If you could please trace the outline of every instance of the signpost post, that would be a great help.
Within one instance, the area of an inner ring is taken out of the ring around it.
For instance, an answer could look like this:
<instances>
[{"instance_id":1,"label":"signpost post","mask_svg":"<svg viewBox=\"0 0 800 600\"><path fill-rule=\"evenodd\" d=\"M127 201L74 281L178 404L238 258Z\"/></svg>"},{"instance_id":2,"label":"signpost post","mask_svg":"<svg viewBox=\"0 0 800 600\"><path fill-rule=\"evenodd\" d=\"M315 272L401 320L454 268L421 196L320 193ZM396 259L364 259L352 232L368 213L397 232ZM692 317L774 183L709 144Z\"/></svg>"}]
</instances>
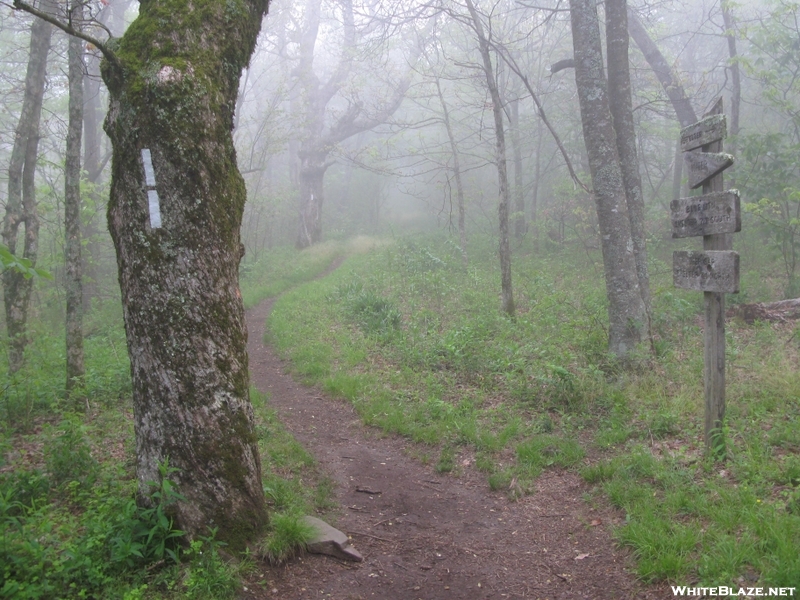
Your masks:
<instances>
[{"instance_id":1,"label":"signpost post","mask_svg":"<svg viewBox=\"0 0 800 600\"><path fill-rule=\"evenodd\" d=\"M720 98L702 120L681 130L681 145L688 168L690 187L695 188L702 186L703 195L675 200L670 204L674 238L703 236L703 252L676 251L673 256L673 280L676 287L704 292L705 310L704 341L705 365L705 442L707 451L715 451L725 447L722 432L725 409L725 293L739 293L739 255L732 251L731 233L741 231L740 196L736 190L724 191L722 171L733 164L733 156L722 153L722 141L726 136L726 122Z\"/></svg>"}]
</instances>

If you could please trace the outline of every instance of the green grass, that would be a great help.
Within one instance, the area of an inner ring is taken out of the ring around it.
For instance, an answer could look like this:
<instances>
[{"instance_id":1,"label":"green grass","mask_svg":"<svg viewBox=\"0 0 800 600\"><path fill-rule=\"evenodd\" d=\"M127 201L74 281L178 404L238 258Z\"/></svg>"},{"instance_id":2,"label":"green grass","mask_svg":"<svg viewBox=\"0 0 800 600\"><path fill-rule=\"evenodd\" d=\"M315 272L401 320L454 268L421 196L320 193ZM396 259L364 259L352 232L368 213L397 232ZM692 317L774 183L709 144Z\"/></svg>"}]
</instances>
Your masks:
<instances>
[{"instance_id":1,"label":"green grass","mask_svg":"<svg viewBox=\"0 0 800 600\"><path fill-rule=\"evenodd\" d=\"M0 437L0 456L10 461L0 478L0 598L43 599L69 597L168 599L234 598L240 587L240 577L250 564L247 559L233 563L219 551L224 550L213 535L195 540L186 548L178 544L182 534L165 517L169 503L178 497L169 484L169 466L164 469L165 483L156 491L157 509L141 509L135 505L134 444L129 401L123 400L112 406L100 405L88 415L64 412L46 422L37 416L32 431L8 433ZM333 483L319 472L313 458L280 424L264 396L252 389L266 495L272 517L266 534L255 549L255 556L279 563L303 549L310 532L300 519L303 514L327 514L337 508L333 500Z\"/></svg>"},{"instance_id":2,"label":"green grass","mask_svg":"<svg viewBox=\"0 0 800 600\"><path fill-rule=\"evenodd\" d=\"M651 259L656 357L641 356L626 370L605 352L606 308L599 257L559 247L536 252L525 242L515 249L514 283L518 314L513 320L500 314L494 241L472 239L469 268L462 268L458 249L446 240L430 237L384 243L377 240L333 244L301 252L282 249L243 271L242 290L248 305L283 292L270 319L268 336L302 379L352 403L366 423L413 440L410 451L437 471L457 476L473 467L485 476L488 489L515 499L534 491L536 478L545 469L572 469L586 480L593 502L606 502L624 511L625 521L613 531L617 541L634 552L639 576L645 580L732 586L743 575L764 585L789 586L800 580L800 343L792 325L728 323L727 339L728 381L724 461L703 454L701 295L672 288L667 252ZM88 319L86 402L70 403L63 398L63 339L53 321L34 322L26 369L0 388L0 463L0 517L3 521L0 563L5 597L53 599L66 591L102 598L225 598L234 595L247 560L235 566L226 561L212 536L184 550L180 563L153 557L169 557L171 528L160 526L155 544L142 544L141 530L161 520L139 510L131 500L135 486L129 371L119 310L108 303ZM255 552L276 563L300 550L308 535L299 516L334 512L333 483L319 472L314 460L281 426L264 395L252 392L267 498L274 516L269 534ZM349 256L341 268L322 280L313 280L339 256ZM766 299L761 288L742 291L749 298ZM753 273L770 265L749 265Z\"/></svg>"},{"instance_id":3,"label":"green grass","mask_svg":"<svg viewBox=\"0 0 800 600\"><path fill-rule=\"evenodd\" d=\"M728 407L725 429L727 444L722 462L703 456L702 334L697 316L702 314L702 295L672 288L667 249L662 260L655 252L651 262L656 357L644 353L625 370L606 351L606 308L599 256L573 253L560 246L556 252L535 252L523 243L514 254L514 283L518 313L513 321L499 313L499 272L492 243L478 239L471 241L469 268L463 269L456 246L445 240L430 237L405 240L353 257L329 277L303 285L278 299L270 319L268 336L301 378L353 403L364 422L421 444L414 454L430 462L437 471L460 474L463 457L475 457L475 468L486 474L488 488L514 497L533 491L536 477L546 468L576 469L592 487L592 494L624 510L626 522L615 530L616 540L634 551L640 578L647 581L699 581L709 585L733 584L737 577L756 573L762 584L787 586L800 579L800 461L800 348L791 326L730 322L727 333ZM755 289L742 291L759 300L763 292Z\"/></svg>"},{"instance_id":4,"label":"green grass","mask_svg":"<svg viewBox=\"0 0 800 600\"><path fill-rule=\"evenodd\" d=\"M240 284L243 301L247 309L264 299L274 297L300 284L313 280L327 269L338 259L349 255L368 252L380 244L379 240L365 236L359 236L345 242L339 241L329 241L308 248L301 251L289 246L283 246L272 249L256 262L249 262L246 257L240 269Z\"/></svg>"}]
</instances>

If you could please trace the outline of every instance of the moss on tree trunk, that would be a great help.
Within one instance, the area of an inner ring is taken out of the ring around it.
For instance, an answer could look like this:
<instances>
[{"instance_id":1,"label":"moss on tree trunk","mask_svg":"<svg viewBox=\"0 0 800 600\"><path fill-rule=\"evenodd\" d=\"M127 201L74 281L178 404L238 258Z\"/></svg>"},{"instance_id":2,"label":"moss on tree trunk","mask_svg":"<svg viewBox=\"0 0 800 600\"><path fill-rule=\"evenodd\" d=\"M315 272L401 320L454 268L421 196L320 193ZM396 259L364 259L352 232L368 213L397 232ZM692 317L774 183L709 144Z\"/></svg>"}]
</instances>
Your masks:
<instances>
[{"instance_id":1,"label":"moss on tree trunk","mask_svg":"<svg viewBox=\"0 0 800 600\"><path fill-rule=\"evenodd\" d=\"M159 480L158 464L166 460L181 471L172 475L185 499L174 510L175 525L193 537L216 527L220 538L239 550L264 526L267 516L261 480L261 469L248 389L249 381L243 306L238 288L238 266L243 253L239 233L246 193L236 162L231 130L240 74L253 52L267 0L142 0L138 18L113 48L122 68L105 61L102 72L111 96L105 128L113 144L112 180L107 219L116 250L133 384L137 463L141 502L147 502L148 484ZM145 148L151 158L155 185L145 177ZM152 206L153 191L157 192L161 223L159 228Z\"/></svg>"}]
</instances>

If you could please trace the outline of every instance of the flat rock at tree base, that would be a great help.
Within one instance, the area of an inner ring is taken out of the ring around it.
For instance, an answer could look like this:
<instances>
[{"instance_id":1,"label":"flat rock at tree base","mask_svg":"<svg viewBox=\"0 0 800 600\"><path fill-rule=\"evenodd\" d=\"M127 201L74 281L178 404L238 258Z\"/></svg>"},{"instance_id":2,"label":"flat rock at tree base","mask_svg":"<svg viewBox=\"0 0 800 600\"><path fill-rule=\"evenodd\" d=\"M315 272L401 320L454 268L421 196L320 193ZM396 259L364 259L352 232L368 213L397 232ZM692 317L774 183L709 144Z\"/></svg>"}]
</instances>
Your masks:
<instances>
[{"instance_id":1,"label":"flat rock at tree base","mask_svg":"<svg viewBox=\"0 0 800 600\"><path fill-rule=\"evenodd\" d=\"M314 529L316 533L315 537L307 543L307 550L311 553L328 555L344 560L359 562L363 561L362 555L354 548L350 545L350 541L347 535L331 526L318 518L310 516L304 516L303 521Z\"/></svg>"}]
</instances>

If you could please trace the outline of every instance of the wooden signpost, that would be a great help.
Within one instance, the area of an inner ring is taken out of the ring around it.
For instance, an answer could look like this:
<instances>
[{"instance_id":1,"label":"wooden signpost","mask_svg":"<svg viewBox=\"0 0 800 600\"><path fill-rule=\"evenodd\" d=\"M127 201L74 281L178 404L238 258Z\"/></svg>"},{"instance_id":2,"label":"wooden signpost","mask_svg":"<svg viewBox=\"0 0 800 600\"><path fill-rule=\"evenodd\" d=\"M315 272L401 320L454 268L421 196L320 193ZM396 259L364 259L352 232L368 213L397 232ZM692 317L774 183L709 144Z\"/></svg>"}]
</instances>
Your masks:
<instances>
[{"instance_id":1,"label":"wooden signpost","mask_svg":"<svg viewBox=\"0 0 800 600\"><path fill-rule=\"evenodd\" d=\"M726 136L726 120L722 112L721 97L701 121L682 129L680 140L689 173L689 184L692 189L702 186L703 195L674 200L670 207L674 238L703 236L703 252L675 251L673 257L673 280L676 287L704 292L705 310L704 342L705 362L705 441L707 450L716 451L724 447L724 439L721 434L725 410L725 293L739 293L739 255L731 250L732 242L730 234L741 230L740 196L736 190L724 191L722 172L734 163L733 156L722 153L722 141Z\"/></svg>"}]
</instances>

